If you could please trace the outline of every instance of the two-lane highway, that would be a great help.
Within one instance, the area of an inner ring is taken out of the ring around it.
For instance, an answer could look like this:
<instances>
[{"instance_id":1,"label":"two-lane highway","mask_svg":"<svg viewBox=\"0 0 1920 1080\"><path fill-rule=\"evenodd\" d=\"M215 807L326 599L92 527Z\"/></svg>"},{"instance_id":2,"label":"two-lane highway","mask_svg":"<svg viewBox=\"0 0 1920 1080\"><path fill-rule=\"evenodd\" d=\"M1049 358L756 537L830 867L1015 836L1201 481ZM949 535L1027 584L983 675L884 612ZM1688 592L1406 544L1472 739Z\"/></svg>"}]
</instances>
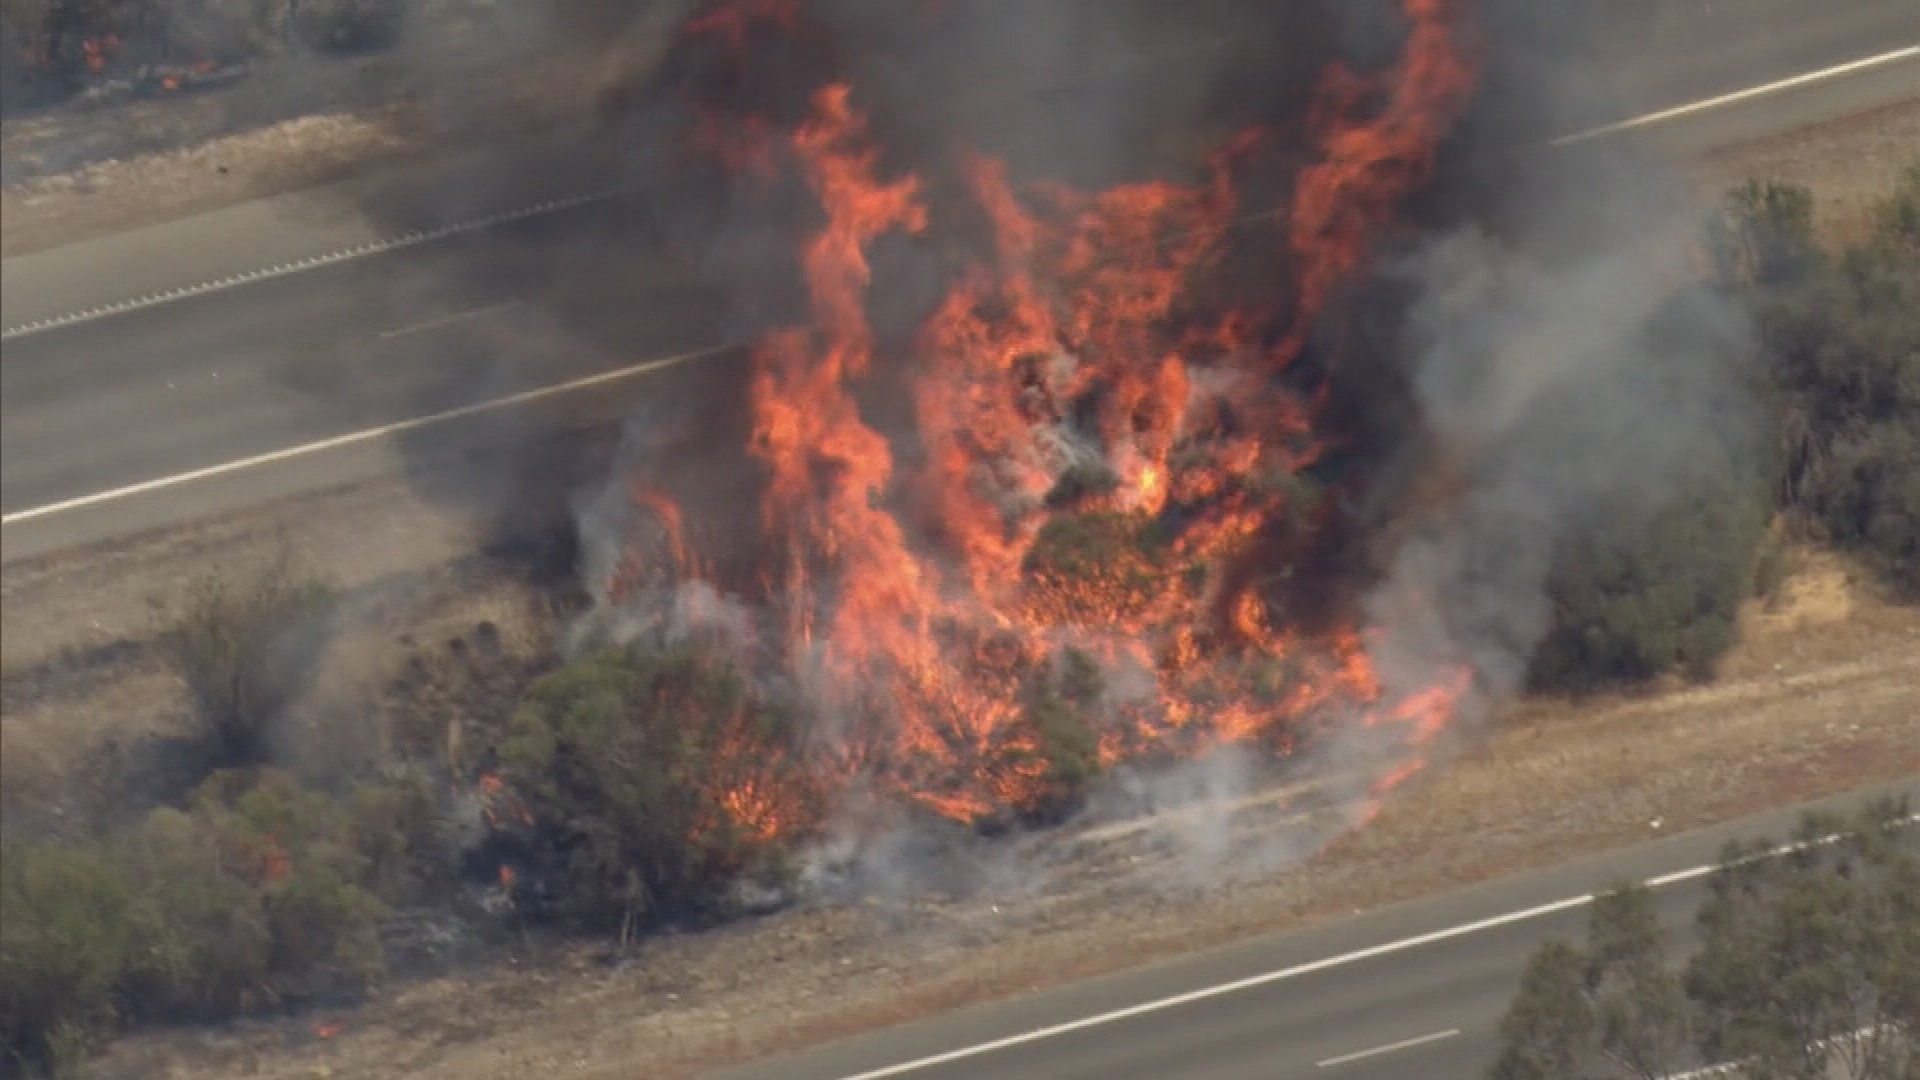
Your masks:
<instances>
[{"instance_id":1,"label":"two-lane highway","mask_svg":"<svg viewBox=\"0 0 1920 1080\"><path fill-rule=\"evenodd\" d=\"M1076 985L1010 999L716 1074L711 1080L1286 1080L1470 1080L1483 1074L1496 1052L1498 1027L1528 957L1544 940L1580 940L1592 894L1628 880L1652 885L1668 933L1684 945L1713 861L1729 839L1785 838L1805 808L1793 808L1283 935L1192 956ZM1846 811L1877 795L1920 796L1920 777L1818 804L1821 809Z\"/></svg>"},{"instance_id":2,"label":"two-lane highway","mask_svg":"<svg viewBox=\"0 0 1920 1080\"><path fill-rule=\"evenodd\" d=\"M607 208L581 208L451 240L26 336L7 343L0 369L0 459L4 482L0 503L8 515L94 492L197 469L577 378L644 359L694 350L720 339L722 309L688 269L656 255L633 258L619 268L586 264L576 253L604 244L649 252L643 226L622 224Z\"/></svg>"},{"instance_id":3,"label":"two-lane highway","mask_svg":"<svg viewBox=\"0 0 1920 1080\"><path fill-rule=\"evenodd\" d=\"M657 360L716 351L742 336L687 267L661 256L631 198L610 198L454 233L435 242L368 247L364 226L342 227L358 255L329 258L317 269L252 278L235 271L236 245L267 229L256 206L225 211L244 223L224 230L211 214L194 223L224 245L210 262L175 228L90 241L81 259L60 250L5 262L8 338L0 349L0 503L7 561L417 465L407 439L444 432L477 439L475 419L516 417L516 430L613 418ZM1674 0L1671 15L1653 24L1660 36L1622 62L1607 93L1624 112L1595 122L1639 119L1607 137L1641 139L1674 156L1920 96L1920 24L1910 0L1729 0L1725 3ZM172 259L190 296L63 323L35 268L57 281L85 281L85 266L156 289ZM306 221L297 231L314 243L325 232ZM283 265L290 249L261 239ZM13 332L51 319L55 328Z\"/></svg>"}]
</instances>

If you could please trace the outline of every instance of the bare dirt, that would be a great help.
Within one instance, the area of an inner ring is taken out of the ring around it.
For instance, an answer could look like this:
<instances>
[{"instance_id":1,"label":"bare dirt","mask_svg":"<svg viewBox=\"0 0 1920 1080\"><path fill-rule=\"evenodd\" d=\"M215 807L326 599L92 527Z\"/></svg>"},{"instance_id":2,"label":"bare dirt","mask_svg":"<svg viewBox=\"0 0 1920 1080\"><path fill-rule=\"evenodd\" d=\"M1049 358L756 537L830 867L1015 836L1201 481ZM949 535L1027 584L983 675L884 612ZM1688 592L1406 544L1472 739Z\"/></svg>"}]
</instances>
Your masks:
<instances>
[{"instance_id":1,"label":"bare dirt","mask_svg":"<svg viewBox=\"0 0 1920 1080\"><path fill-rule=\"evenodd\" d=\"M1457 736L1447 761L1400 790L1371 823L1300 862L1330 822L1286 797L1249 810L1226 827L1236 849L1267 854L1239 871L1170 854L1153 830L1062 831L1034 844L1024 887L975 895L791 911L711 933L657 938L614 962L595 946L538 947L466 975L398 984L360 1009L207 1031L163 1032L123 1039L92 1065L96 1076L486 1078L554 1074L667 1077L1121 965L1113 941L1128 941L1127 964L1372 906L1791 801L1920 773L1920 611L1890 604L1838 558L1803 553L1777 600L1746 613L1743 640L1713 684L1612 700L1518 705ZM151 650L153 628L197 575L237 573L283 548L348 591L354 619L329 656L328 694L308 706L288 752L307 768L327 767L315 748L387 738L379 711L359 707L395 673L407 649L489 620L537 637L543 621L532 592L500 564L474 555L483 527L459 512L424 505L399 481L357 488L0 571L0 785L9 813L80 814L85 787L64 781L102 739L169 730L185 719L184 692ZM1829 223L1887 184L1920 124L1920 103L1714 156L1699 169L1703 186L1756 174L1813 184Z\"/></svg>"}]
</instances>

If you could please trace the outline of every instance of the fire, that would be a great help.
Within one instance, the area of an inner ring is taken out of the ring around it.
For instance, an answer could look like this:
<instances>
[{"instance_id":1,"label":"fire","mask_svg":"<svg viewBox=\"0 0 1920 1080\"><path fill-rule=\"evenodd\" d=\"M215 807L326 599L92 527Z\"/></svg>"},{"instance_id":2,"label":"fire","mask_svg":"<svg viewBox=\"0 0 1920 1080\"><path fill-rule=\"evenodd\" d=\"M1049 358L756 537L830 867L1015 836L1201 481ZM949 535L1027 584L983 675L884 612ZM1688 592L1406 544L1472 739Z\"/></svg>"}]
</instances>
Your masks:
<instances>
[{"instance_id":1,"label":"fire","mask_svg":"<svg viewBox=\"0 0 1920 1080\"><path fill-rule=\"evenodd\" d=\"M1094 192L1014 181L1004 163L977 153L959 157L959 186L986 235L912 340L880 342L868 319L869 253L886 238L928 235L936 217L920 175L888 172L849 84L819 90L808 119L782 143L755 117L728 128L705 116L695 142L727 165L767 173L787 162L811 188L825 219L801 250L810 320L770 335L757 352L748 390L752 455L765 473L759 523L779 555L761 570L784 633L778 663L813 689L836 732L816 749L822 792L861 783L964 822L1044 804L1054 786L1035 686L1071 685L1076 664L1123 674L1128 689L1085 702L1102 764L1194 753L1244 742L1283 756L1341 724L1389 734L1404 751L1376 791L1411 775L1469 687L1465 670L1410 693L1388 687L1369 659L1364 630L1349 611L1310 617L1276 600L1284 577L1325 528L1329 513L1307 476L1327 449L1315 431L1322 396L1309 379L1283 380L1312 322L1422 180L1474 83L1459 2L1403 0L1410 31L1401 62L1375 77L1330 70L1314 105L1315 163L1300 172L1282 219L1294 274L1291 294L1252 308L1214 303L1198 285L1220 266L1236 224L1247 217L1234 177L1264 137L1247 131L1222 144L1197 183L1142 182ZM722 746L712 767L718 812L756 840L805 829L822 802ZM712 577L688 557L680 507L653 489L635 487L632 500L659 527L630 550L607 594L618 603L668 563L680 579ZM795 3L723 4L691 26L744 50L749 22L795 23ZM909 397L910 438L871 420L869 397L897 379Z\"/></svg>"}]
</instances>

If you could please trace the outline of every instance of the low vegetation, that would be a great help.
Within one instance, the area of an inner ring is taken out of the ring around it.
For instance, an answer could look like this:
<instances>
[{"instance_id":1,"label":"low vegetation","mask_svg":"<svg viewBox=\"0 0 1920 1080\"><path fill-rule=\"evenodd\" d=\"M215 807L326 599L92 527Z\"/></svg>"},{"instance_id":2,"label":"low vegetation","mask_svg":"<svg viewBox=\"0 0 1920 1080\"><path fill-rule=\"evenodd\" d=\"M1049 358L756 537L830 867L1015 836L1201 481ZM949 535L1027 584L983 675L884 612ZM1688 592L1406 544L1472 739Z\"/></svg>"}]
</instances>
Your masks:
<instances>
[{"instance_id":1,"label":"low vegetation","mask_svg":"<svg viewBox=\"0 0 1920 1080\"><path fill-rule=\"evenodd\" d=\"M217 1019L357 996L394 973L399 926L420 914L482 928L582 932L626 939L658 926L723 918L739 910L741 878L779 884L791 875L789 844L820 811L804 780L803 712L697 639L565 652L549 631L561 612L545 612L535 633L482 622L437 641L403 642L398 667L366 705L366 736L338 769L295 771L285 748L324 661L344 597L279 562L258 576L198 584L157 629L158 654L180 678L192 709L194 758L147 811L0 835L0 1053L9 1064L58 1070L103 1034L129 1024ZM1736 612L1769 578L1784 535L1852 551L1896 588L1920 587L1920 166L1915 168L1869 239L1834 254L1813 245L1808 196L1794 188L1755 186L1736 194L1712 239L1722 288L1755 310L1762 390L1775 418L1765 456L1710 450L1647 516L1612 518L1567 543L1552 569L1553 626L1531 673L1537 689L1573 692L1679 672L1704 678L1733 639ZM1733 974L1672 982L1647 962L1643 901L1629 894L1600 906L1604 934L1641 933L1626 945L1542 954L1515 1015L1508 1077L1574 1076L1625 1016L1690 1053L1763 1055L1806 1035L1753 1017L1762 1004L1704 997ZM1081 470L1052 494L1065 513L1040 539L1027 569L1043 602L1104 619L1138 612L1085 610L1089 577L1142 605L1193 582L1144 519L1102 507L1113 477ZM1807 912L1767 906L1775 895L1826 903L1818 881L1847 881L1831 899L1867 911L1898 905L1882 883L1911 882L1912 860L1865 830L1817 863L1866 871L1846 879L1790 859L1723 871L1710 929L1740 973L1779 961L1765 935ZM1099 776L1099 670L1068 653L1053 670L1029 673L1019 753L1040 756L1038 795L1014 814L1031 825L1069 816ZM1834 939L1862 961L1910 957L1911 939ZM1650 1017L1653 1006L1688 1016L1684 1041ZM1290 675L1278 669L1253 681L1281 695ZM1792 985L1793 971L1766 969L1769 981Z\"/></svg>"},{"instance_id":2,"label":"low vegetation","mask_svg":"<svg viewBox=\"0 0 1920 1080\"><path fill-rule=\"evenodd\" d=\"M1703 1065L1739 1063L1737 1075L1755 1080L1909 1080L1920 1073L1920 838L1904 822L1911 808L1893 803L1874 806L1853 822L1808 817L1792 840L1803 844L1836 834L1841 840L1770 858L1768 842L1728 849L1693 920L1699 949L1682 952L1667 934L1650 891L1626 885L1593 904L1585 948L1551 942L1533 955L1501 1029L1502 1052L1490 1080L1662 1080Z\"/></svg>"},{"instance_id":3,"label":"low vegetation","mask_svg":"<svg viewBox=\"0 0 1920 1080\"><path fill-rule=\"evenodd\" d=\"M1729 452L1698 465L1651 517L1610 519L1566 543L1549 584L1556 618L1530 672L1535 690L1566 691L1640 682L1668 672L1705 677L1732 642L1736 611L1778 575L1775 531L1855 555L1899 592L1920 595L1920 162L1883 205L1871 237L1832 253L1815 243L1812 194L1800 187L1754 183L1733 193L1709 237L1721 287L1752 312L1759 356L1759 394L1769 408L1768 441L1760 454Z\"/></svg>"},{"instance_id":4,"label":"low vegetation","mask_svg":"<svg viewBox=\"0 0 1920 1080\"><path fill-rule=\"evenodd\" d=\"M17 105L43 105L66 100L97 80L138 76L143 69L156 68L191 76L217 66L254 61L298 47L323 54L361 52L391 45L400 31L408 0L184 0L0 0L0 85L10 110Z\"/></svg>"}]
</instances>

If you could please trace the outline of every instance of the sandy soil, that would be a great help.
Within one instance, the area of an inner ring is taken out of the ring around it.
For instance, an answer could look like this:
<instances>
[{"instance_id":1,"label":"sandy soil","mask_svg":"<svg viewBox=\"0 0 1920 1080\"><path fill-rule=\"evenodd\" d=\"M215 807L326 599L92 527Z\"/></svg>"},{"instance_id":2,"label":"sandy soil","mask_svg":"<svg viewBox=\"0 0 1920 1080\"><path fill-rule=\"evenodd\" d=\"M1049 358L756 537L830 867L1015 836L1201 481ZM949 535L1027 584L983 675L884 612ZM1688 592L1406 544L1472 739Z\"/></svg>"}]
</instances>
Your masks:
<instances>
[{"instance_id":1,"label":"sandy soil","mask_svg":"<svg viewBox=\"0 0 1920 1080\"><path fill-rule=\"evenodd\" d=\"M1830 242L1855 239L1871 226L1871 209L1904 170L1920 163L1920 96L1908 101L1835 122L1790 132L1717 152L1696 163L1691 173L1698 190L1710 196L1753 179L1778 179L1806 185L1819 192L1819 227Z\"/></svg>"},{"instance_id":2,"label":"sandy soil","mask_svg":"<svg viewBox=\"0 0 1920 1080\"><path fill-rule=\"evenodd\" d=\"M1271 853L1238 871L1170 854L1157 829L1056 833L1026 845L1017 890L789 912L706 934L657 938L615 964L597 947L541 948L465 976L400 984L363 1009L206 1032L163 1032L122 1040L94 1065L96 1075L122 1077L516 1077L554 1074L663 1077L1114 966L1111 940L1131 941L1130 961L1226 941L1865 783L1920 774L1920 611L1888 605L1835 558L1806 555L1774 609L1748 612L1744 640L1715 684L1605 702L1526 704L1458 736L1449 761L1398 792L1374 821L1299 865L1302 852L1333 823L1304 803L1278 798L1220 827L1235 849ZM316 703L307 719L317 732L350 711L338 706L390 674L398 646L525 610L528 594L499 565L473 555L481 526L458 510L423 505L396 480L0 571L0 783L12 812L75 813L73 785L48 784L107 735L168 729L184 715L181 689L151 654L151 631L187 582L217 566L227 574L286 545L304 564L349 589L357 620L333 658L340 701ZM1841 207L1887 132L1920 118L1920 106L1719 155L1704 168L1812 182Z\"/></svg>"}]
</instances>

